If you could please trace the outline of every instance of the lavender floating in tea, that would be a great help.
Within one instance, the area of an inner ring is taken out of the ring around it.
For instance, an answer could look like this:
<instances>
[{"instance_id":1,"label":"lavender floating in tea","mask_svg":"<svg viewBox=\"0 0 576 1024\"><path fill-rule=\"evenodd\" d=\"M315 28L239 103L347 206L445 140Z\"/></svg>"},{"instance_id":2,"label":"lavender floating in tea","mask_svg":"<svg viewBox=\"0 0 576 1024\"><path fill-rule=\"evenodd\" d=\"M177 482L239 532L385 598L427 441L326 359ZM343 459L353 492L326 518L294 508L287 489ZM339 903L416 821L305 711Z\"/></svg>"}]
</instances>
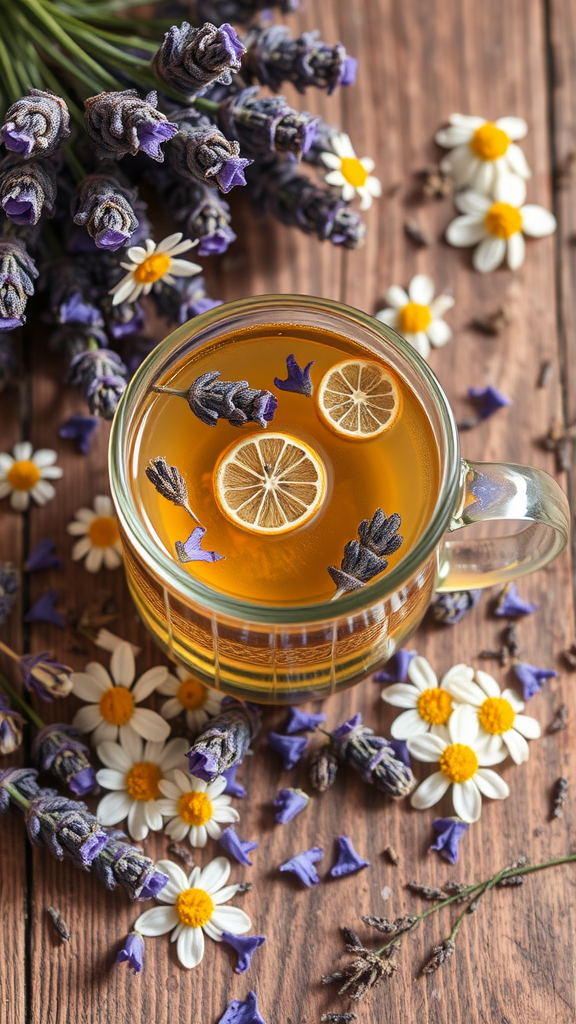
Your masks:
<instances>
[{"instance_id":1,"label":"lavender floating in tea","mask_svg":"<svg viewBox=\"0 0 576 1024\"><path fill-rule=\"evenodd\" d=\"M385 556L393 554L403 544L403 537L397 533L401 525L401 516L396 513L387 518L380 507L370 520L363 520L358 527L359 541L353 540L346 544L340 568L329 566L328 571L337 588L333 601L347 592L362 588L375 576L387 569L388 562Z\"/></svg>"},{"instance_id":2,"label":"lavender floating in tea","mask_svg":"<svg viewBox=\"0 0 576 1024\"><path fill-rule=\"evenodd\" d=\"M250 388L248 381L219 381L220 371L216 370L201 374L186 390L171 389L160 385L154 385L152 390L158 393L169 394L186 399L192 412L204 423L209 426L216 426L219 418L226 419L231 425L240 427L251 421L259 423L263 428L272 420L279 401L270 391Z\"/></svg>"}]
</instances>

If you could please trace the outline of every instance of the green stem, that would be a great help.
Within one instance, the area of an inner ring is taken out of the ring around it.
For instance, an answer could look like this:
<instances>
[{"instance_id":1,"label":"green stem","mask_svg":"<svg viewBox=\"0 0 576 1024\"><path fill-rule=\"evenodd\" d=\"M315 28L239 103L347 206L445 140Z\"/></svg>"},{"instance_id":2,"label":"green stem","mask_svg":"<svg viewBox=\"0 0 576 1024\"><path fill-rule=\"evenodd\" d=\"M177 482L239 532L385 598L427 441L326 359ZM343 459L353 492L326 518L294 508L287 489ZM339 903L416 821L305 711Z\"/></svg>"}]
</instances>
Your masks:
<instances>
[{"instance_id":1,"label":"green stem","mask_svg":"<svg viewBox=\"0 0 576 1024\"><path fill-rule=\"evenodd\" d=\"M21 696L9 682L4 675L0 673L0 687L10 698L14 702L21 708L29 719L40 729L44 728L45 724L42 719L38 716L34 710Z\"/></svg>"},{"instance_id":2,"label":"green stem","mask_svg":"<svg viewBox=\"0 0 576 1024\"><path fill-rule=\"evenodd\" d=\"M41 74L45 84L51 91L61 96L65 101L71 115L80 127L84 130L85 124L84 114L72 99L64 88L61 81L54 75L43 61L41 64Z\"/></svg>"},{"instance_id":3,"label":"green stem","mask_svg":"<svg viewBox=\"0 0 576 1024\"><path fill-rule=\"evenodd\" d=\"M26 19L21 11L14 11L15 15L20 23L41 49L51 57L53 61L62 67L74 78L82 82L93 92L97 93L104 90L104 83L94 78L83 69L79 67L55 46L46 35L41 32L31 21Z\"/></svg>"},{"instance_id":4,"label":"green stem","mask_svg":"<svg viewBox=\"0 0 576 1024\"><path fill-rule=\"evenodd\" d=\"M219 108L219 104L213 101L199 97L191 101L194 106L198 109L204 111L208 113L213 113L217 112Z\"/></svg>"},{"instance_id":5,"label":"green stem","mask_svg":"<svg viewBox=\"0 0 576 1024\"><path fill-rule=\"evenodd\" d=\"M10 782L3 782L1 785L11 797L25 809L30 808L31 804Z\"/></svg>"},{"instance_id":6,"label":"green stem","mask_svg":"<svg viewBox=\"0 0 576 1024\"><path fill-rule=\"evenodd\" d=\"M81 162L70 145L65 145L63 148L63 152L64 158L78 183L82 181L87 176L87 172L84 169Z\"/></svg>"},{"instance_id":7,"label":"green stem","mask_svg":"<svg viewBox=\"0 0 576 1024\"><path fill-rule=\"evenodd\" d=\"M0 65L2 74L5 80L10 97L12 101L16 101L22 95L22 91L10 60L2 35L0 33Z\"/></svg>"},{"instance_id":8,"label":"green stem","mask_svg":"<svg viewBox=\"0 0 576 1024\"><path fill-rule=\"evenodd\" d=\"M164 386L156 385L152 385L150 390L157 393L174 395L175 396L187 399L188 395L188 390L178 390L169 388Z\"/></svg>"},{"instance_id":9,"label":"green stem","mask_svg":"<svg viewBox=\"0 0 576 1024\"><path fill-rule=\"evenodd\" d=\"M82 47L78 45L51 14L45 0L21 0L50 33L68 52L72 56L104 81L110 87L114 89L122 89L122 84L90 57Z\"/></svg>"}]
</instances>

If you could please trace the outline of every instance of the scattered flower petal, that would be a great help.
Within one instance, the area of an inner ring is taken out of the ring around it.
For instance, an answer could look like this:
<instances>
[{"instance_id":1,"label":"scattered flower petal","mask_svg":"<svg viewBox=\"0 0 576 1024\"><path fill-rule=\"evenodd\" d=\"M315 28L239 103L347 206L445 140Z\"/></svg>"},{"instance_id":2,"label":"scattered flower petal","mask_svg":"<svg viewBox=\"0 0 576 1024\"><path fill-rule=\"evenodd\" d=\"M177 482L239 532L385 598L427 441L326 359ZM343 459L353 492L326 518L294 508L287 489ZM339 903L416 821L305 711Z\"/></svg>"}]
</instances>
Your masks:
<instances>
[{"instance_id":1,"label":"scattered flower petal","mask_svg":"<svg viewBox=\"0 0 576 1024\"><path fill-rule=\"evenodd\" d=\"M287 736L271 731L268 734L268 742L271 747L282 756L284 762L283 766L285 770L290 770L302 757L307 747L307 738L298 736Z\"/></svg>"},{"instance_id":2,"label":"scattered flower petal","mask_svg":"<svg viewBox=\"0 0 576 1024\"><path fill-rule=\"evenodd\" d=\"M307 713L296 707L289 708L289 718L284 731L289 735L303 731L315 731L326 719L326 714L322 713Z\"/></svg>"},{"instance_id":3,"label":"scattered flower petal","mask_svg":"<svg viewBox=\"0 0 576 1024\"><path fill-rule=\"evenodd\" d=\"M126 938L122 947L119 951L116 958L116 963L120 963L127 962L134 975L138 974L142 969L143 965L144 945L144 941L141 935L137 932L133 930Z\"/></svg>"},{"instance_id":4,"label":"scattered flower petal","mask_svg":"<svg viewBox=\"0 0 576 1024\"><path fill-rule=\"evenodd\" d=\"M482 594L481 590L465 590L435 594L431 606L431 612L434 620L445 625L455 625L471 610L478 604Z\"/></svg>"},{"instance_id":5,"label":"scattered flower petal","mask_svg":"<svg viewBox=\"0 0 576 1024\"><path fill-rule=\"evenodd\" d=\"M385 669L375 674L373 678L375 682L406 682L407 676L408 668L413 658L417 656L417 652L403 648L399 650L386 662Z\"/></svg>"},{"instance_id":6,"label":"scattered flower petal","mask_svg":"<svg viewBox=\"0 0 576 1024\"><path fill-rule=\"evenodd\" d=\"M225 557L213 551L204 550L201 545L204 536L206 532L205 528L199 526L194 529L185 542L176 541L175 545L178 561L183 564L195 561L214 562L225 559Z\"/></svg>"},{"instance_id":7,"label":"scattered flower petal","mask_svg":"<svg viewBox=\"0 0 576 1024\"><path fill-rule=\"evenodd\" d=\"M285 862L278 868L282 872L290 872L296 874L299 879L308 887L318 883L319 879L317 872L313 865L323 858L323 850L317 846L312 848L296 855Z\"/></svg>"},{"instance_id":8,"label":"scattered flower petal","mask_svg":"<svg viewBox=\"0 0 576 1024\"><path fill-rule=\"evenodd\" d=\"M24 569L30 573L52 568L63 569L64 565L63 561L55 553L55 542L48 538L42 538L35 546L30 553L27 560L24 565Z\"/></svg>"},{"instance_id":9,"label":"scattered flower petal","mask_svg":"<svg viewBox=\"0 0 576 1024\"><path fill-rule=\"evenodd\" d=\"M28 612L24 617L24 622L29 623L39 622L52 624L61 628L65 627L66 621L64 615L57 611L55 607L59 599L57 590L50 590L46 592L33 604Z\"/></svg>"},{"instance_id":10,"label":"scattered flower petal","mask_svg":"<svg viewBox=\"0 0 576 1024\"><path fill-rule=\"evenodd\" d=\"M432 824L433 830L437 833L436 838L429 849L439 852L442 858L452 864L457 863L459 856L459 851L460 843L464 834L470 827L468 822L464 822L457 818L452 817L448 818L442 818L433 820Z\"/></svg>"},{"instance_id":11,"label":"scattered flower petal","mask_svg":"<svg viewBox=\"0 0 576 1024\"><path fill-rule=\"evenodd\" d=\"M265 936L237 936L225 931L222 934L222 940L234 948L238 955L238 961L234 972L238 974L244 973L249 968L253 954L265 941Z\"/></svg>"},{"instance_id":12,"label":"scattered flower petal","mask_svg":"<svg viewBox=\"0 0 576 1024\"><path fill-rule=\"evenodd\" d=\"M313 386L310 377L310 371L315 361L310 362L302 369L297 363L294 355L289 355L286 360L288 376L284 381L275 376L274 383L275 387L283 391L298 393L308 397L312 396L313 390Z\"/></svg>"},{"instance_id":13,"label":"scattered flower petal","mask_svg":"<svg viewBox=\"0 0 576 1024\"><path fill-rule=\"evenodd\" d=\"M217 1023L219 1024L266 1024L258 1010L256 992L250 991L245 1001L236 1000L232 1000L228 1006L224 1014Z\"/></svg>"},{"instance_id":14,"label":"scattered flower petal","mask_svg":"<svg viewBox=\"0 0 576 1024\"><path fill-rule=\"evenodd\" d=\"M537 604L524 601L520 596L516 584L513 581L505 586L498 598L497 604L494 610L494 614L500 617L509 617L526 616L535 612L539 608Z\"/></svg>"},{"instance_id":15,"label":"scattered flower petal","mask_svg":"<svg viewBox=\"0 0 576 1024\"><path fill-rule=\"evenodd\" d=\"M288 788L279 790L273 802L274 807L278 808L275 818L276 822L283 824L287 823L308 806L310 798L306 793L299 789Z\"/></svg>"},{"instance_id":16,"label":"scattered flower petal","mask_svg":"<svg viewBox=\"0 0 576 1024\"><path fill-rule=\"evenodd\" d=\"M99 419L95 417L81 415L77 414L69 418L59 429L59 436L62 438L76 441L79 451L83 454L88 454L90 450L92 437L99 423Z\"/></svg>"},{"instance_id":17,"label":"scattered flower petal","mask_svg":"<svg viewBox=\"0 0 576 1024\"><path fill-rule=\"evenodd\" d=\"M258 843L242 840L236 833L234 827L231 825L223 830L219 842L226 852L235 858L238 862L251 867L253 862L249 860L247 854L258 848Z\"/></svg>"},{"instance_id":18,"label":"scattered flower petal","mask_svg":"<svg viewBox=\"0 0 576 1024\"><path fill-rule=\"evenodd\" d=\"M557 678L558 674L555 670L542 669L528 663L519 663L514 666L513 670L522 687L524 701L528 700L541 690L543 685L549 678Z\"/></svg>"},{"instance_id":19,"label":"scattered flower petal","mask_svg":"<svg viewBox=\"0 0 576 1024\"><path fill-rule=\"evenodd\" d=\"M512 404L510 400L494 387L490 385L484 388L476 388L472 387L468 388L468 393L471 399L475 401L480 419L484 420L490 417L501 408L509 406Z\"/></svg>"},{"instance_id":20,"label":"scattered flower petal","mask_svg":"<svg viewBox=\"0 0 576 1024\"><path fill-rule=\"evenodd\" d=\"M236 774L241 764L236 764L222 773L226 779L227 783L224 793L228 795L242 799L247 796L247 792L244 786L236 780Z\"/></svg>"},{"instance_id":21,"label":"scattered flower petal","mask_svg":"<svg viewBox=\"0 0 576 1024\"><path fill-rule=\"evenodd\" d=\"M353 846L352 842L348 836L343 835L338 838L338 857L336 862L330 870L330 876L334 878L341 877L355 872L359 870L370 866L369 862L365 861L358 855Z\"/></svg>"}]
</instances>

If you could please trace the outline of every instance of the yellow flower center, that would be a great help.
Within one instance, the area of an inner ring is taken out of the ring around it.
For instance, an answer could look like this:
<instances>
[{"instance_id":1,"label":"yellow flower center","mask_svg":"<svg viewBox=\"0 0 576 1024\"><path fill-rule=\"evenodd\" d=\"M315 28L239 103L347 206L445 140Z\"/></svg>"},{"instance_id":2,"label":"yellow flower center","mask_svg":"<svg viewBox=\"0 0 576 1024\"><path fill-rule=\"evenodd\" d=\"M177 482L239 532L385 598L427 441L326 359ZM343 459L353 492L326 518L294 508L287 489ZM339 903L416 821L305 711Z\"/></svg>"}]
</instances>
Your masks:
<instances>
[{"instance_id":1,"label":"yellow flower center","mask_svg":"<svg viewBox=\"0 0 576 1024\"><path fill-rule=\"evenodd\" d=\"M475 775L478 768L478 759L474 750L469 745L457 743L446 747L440 758L440 769L449 781L454 784L466 782Z\"/></svg>"},{"instance_id":2,"label":"yellow flower center","mask_svg":"<svg viewBox=\"0 0 576 1024\"><path fill-rule=\"evenodd\" d=\"M204 825L212 816L213 811L212 804L205 792L186 792L180 799L178 805L178 814L180 818L188 824L194 826Z\"/></svg>"},{"instance_id":3,"label":"yellow flower center","mask_svg":"<svg viewBox=\"0 0 576 1024\"><path fill-rule=\"evenodd\" d=\"M93 546L100 548L106 548L111 546L119 540L119 532L116 520L113 516L99 516L90 523L88 531L88 536Z\"/></svg>"},{"instance_id":4,"label":"yellow flower center","mask_svg":"<svg viewBox=\"0 0 576 1024\"><path fill-rule=\"evenodd\" d=\"M485 216L485 222L487 230L496 237L508 239L514 234L520 231L522 227L522 217L520 211L508 203L496 202L490 207Z\"/></svg>"},{"instance_id":5,"label":"yellow flower center","mask_svg":"<svg viewBox=\"0 0 576 1024\"><path fill-rule=\"evenodd\" d=\"M400 320L402 330L406 333L416 333L425 331L432 321L432 317L428 306L419 304L414 302L410 302L400 310Z\"/></svg>"},{"instance_id":6,"label":"yellow flower center","mask_svg":"<svg viewBox=\"0 0 576 1024\"><path fill-rule=\"evenodd\" d=\"M171 263L171 257L164 253L153 253L144 260L133 272L134 279L140 284L154 283L163 277L169 270Z\"/></svg>"},{"instance_id":7,"label":"yellow flower center","mask_svg":"<svg viewBox=\"0 0 576 1024\"><path fill-rule=\"evenodd\" d=\"M437 687L424 690L419 697L417 706L419 714L426 722L436 725L442 725L446 723L452 711L451 698L447 691Z\"/></svg>"},{"instance_id":8,"label":"yellow flower center","mask_svg":"<svg viewBox=\"0 0 576 1024\"><path fill-rule=\"evenodd\" d=\"M191 677L188 677L181 682L176 695L179 702L188 710L195 710L202 706L206 697L206 688L199 682Z\"/></svg>"},{"instance_id":9,"label":"yellow flower center","mask_svg":"<svg viewBox=\"0 0 576 1024\"><path fill-rule=\"evenodd\" d=\"M508 731L513 725L515 718L515 713L513 708L509 701L501 697L489 697L482 704L479 711L479 720L485 730L491 734L500 735Z\"/></svg>"},{"instance_id":10,"label":"yellow flower center","mask_svg":"<svg viewBox=\"0 0 576 1024\"><path fill-rule=\"evenodd\" d=\"M13 463L7 474L7 480L15 490L22 491L31 491L41 478L41 471L32 460L20 460Z\"/></svg>"},{"instance_id":11,"label":"yellow flower center","mask_svg":"<svg viewBox=\"0 0 576 1024\"><path fill-rule=\"evenodd\" d=\"M127 792L133 800L140 801L147 801L161 796L161 792L158 785L163 777L161 770L157 764L143 761L135 764L128 772L126 776L126 784Z\"/></svg>"},{"instance_id":12,"label":"yellow flower center","mask_svg":"<svg viewBox=\"0 0 576 1024\"><path fill-rule=\"evenodd\" d=\"M470 146L474 154L482 160L493 161L505 155L509 146L510 142L508 135L493 122L486 122L475 131L471 141Z\"/></svg>"},{"instance_id":13,"label":"yellow flower center","mask_svg":"<svg viewBox=\"0 0 576 1024\"><path fill-rule=\"evenodd\" d=\"M184 926L196 928L204 925L210 920L215 909L215 905L209 894L202 889L196 888L189 888L180 893L176 902L176 909L181 922Z\"/></svg>"},{"instance_id":14,"label":"yellow flower center","mask_svg":"<svg viewBox=\"0 0 576 1024\"><path fill-rule=\"evenodd\" d=\"M356 188L364 186L368 177L368 173L363 166L360 160L355 157L346 157L341 160L341 165L340 170L347 183Z\"/></svg>"},{"instance_id":15,"label":"yellow flower center","mask_svg":"<svg viewBox=\"0 0 576 1024\"><path fill-rule=\"evenodd\" d=\"M100 712L104 720L109 723L118 726L126 725L130 719L134 710L135 702L133 697L129 690L121 686L114 686L106 690L101 697L99 703Z\"/></svg>"}]
</instances>

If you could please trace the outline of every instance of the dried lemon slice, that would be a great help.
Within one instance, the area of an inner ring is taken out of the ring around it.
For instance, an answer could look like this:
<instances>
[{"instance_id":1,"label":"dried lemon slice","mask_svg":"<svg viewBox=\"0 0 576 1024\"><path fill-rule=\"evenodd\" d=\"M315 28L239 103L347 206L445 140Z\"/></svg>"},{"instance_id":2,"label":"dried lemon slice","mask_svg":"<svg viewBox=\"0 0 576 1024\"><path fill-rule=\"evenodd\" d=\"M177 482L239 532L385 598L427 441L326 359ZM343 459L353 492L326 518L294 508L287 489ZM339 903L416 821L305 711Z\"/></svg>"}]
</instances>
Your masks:
<instances>
[{"instance_id":1,"label":"dried lemon slice","mask_svg":"<svg viewBox=\"0 0 576 1024\"><path fill-rule=\"evenodd\" d=\"M400 396L396 382L389 372L376 361L351 359L338 363L325 374L318 389L317 404L319 414L329 428L339 435L352 439L370 439L389 429L397 418L400 408Z\"/></svg>"},{"instance_id":2,"label":"dried lemon slice","mask_svg":"<svg viewBox=\"0 0 576 1024\"><path fill-rule=\"evenodd\" d=\"M223 513L237 525L251 532L266 534L278 534L295 529L310 520L320 506L326 493L326 474L320 458L307 444L289 435L280 433L257 434L240 441L223 453L214 473L215 496Z\"/></svg>"}]
</instances>

